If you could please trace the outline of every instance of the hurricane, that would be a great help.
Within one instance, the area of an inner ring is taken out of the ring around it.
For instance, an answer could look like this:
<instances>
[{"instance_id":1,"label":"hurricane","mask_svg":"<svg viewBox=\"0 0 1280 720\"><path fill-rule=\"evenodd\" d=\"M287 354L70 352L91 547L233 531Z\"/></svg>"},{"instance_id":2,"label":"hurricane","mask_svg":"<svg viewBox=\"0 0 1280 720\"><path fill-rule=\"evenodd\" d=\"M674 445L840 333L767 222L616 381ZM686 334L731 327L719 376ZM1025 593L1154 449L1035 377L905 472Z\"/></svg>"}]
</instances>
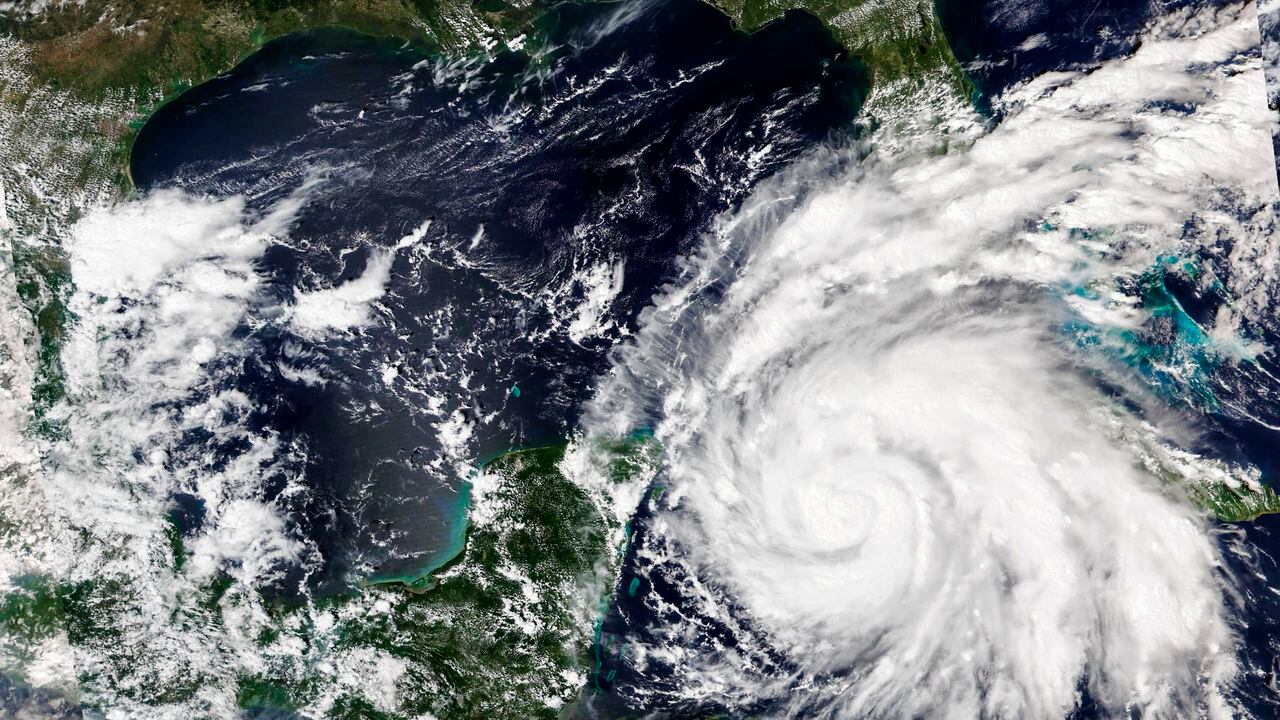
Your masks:
<instances>
[{"instance_id":1,"label":"hurricane","mask_svg":"<svg viewBox=\"0 0 1280 720\"><path fill-rule=\"evenodd\" d=\"M961 112L948 124L924 136L896 137L892 121L822 149L763 185L735 212L725 214L642 318L639 334L618 350L584 425L604 438L649 426L664 451L664 490L637 541L636 576L656 588L624 611L619 666L654 683L619 681L632 706L715 707L768 717L1060 718L1087 710L1114 717L1232 717L1240 663L1236 592L1217 533L1187 491L1206 482L1257 483L1248 465L1194 451L1206 429L1197 410L1229 393L1206 387L1204 358L1260 378L1258 327L1274 292L1276 181L1255 8L1247 4L1177 10L1147 23L1132 54L1019 82L991 100L996 118ZM1192 340L1141 289L1159 269L1190 260L1204 263L1229 296ZM1143 355L1143 342L1178 349Z\"/></svg>"},{"instance_id":2,"label":"hurricane","mask_svg":"<svg viewBox=\"0 0 1280 720\"><path fill-rule=\"evenodd\" d=\"M593 720L738 718L859 720L1258 719L1280 713L1280 361L1280 183L1277 179L1280 6L1232 0L831 0L757 4L720 0L125 3L0 3L0 544L0 717Z\"/></svg>"}]
</instances>

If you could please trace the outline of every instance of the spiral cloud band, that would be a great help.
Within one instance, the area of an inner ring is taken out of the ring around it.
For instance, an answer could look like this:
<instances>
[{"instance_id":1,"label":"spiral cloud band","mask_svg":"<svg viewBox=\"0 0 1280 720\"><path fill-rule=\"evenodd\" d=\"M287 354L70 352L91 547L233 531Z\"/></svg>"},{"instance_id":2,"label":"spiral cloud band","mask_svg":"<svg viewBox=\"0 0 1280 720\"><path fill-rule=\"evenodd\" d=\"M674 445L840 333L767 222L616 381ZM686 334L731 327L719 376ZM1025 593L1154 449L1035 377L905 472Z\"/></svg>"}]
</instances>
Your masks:
<instances>
[{"instance_id":1,"label":"spiral cloud band","mask_svg":"<svg viewBox=\"0 0 1280 720\"><path fill-rule=\"evenodd\" d=\"M656 597L649 601L667 640L680 637L678 618L741 615L783 660L766 671L747 660L749 638L708 651L630 639L634 663L669 667L680 699L728 702L773 691L769 714L842 717L1057 718L1090 701L1112 713L1152 717L1227 716L1237 665L1221 564L1204 512L1140 459L1133 437L1173 435L1183 421L1131 369L1079 346L1063 328L1085 324L1106 331L1140 328L1152 315L1121 289L1163 258L1229 244L1235 305L1219 313L1211 333L1223 356L1243 353L1238 324L1272 286L1256 272L1275 251L1265 231L1276 194L1255 11L1244 5L1176 13L1154 23L1133 55L1081 71L1052 73L1015 87L996 101L1004 117L993 129L950 128L972 141L944 153L909 144L890 154L841 149L769 184L709 238L707 249L658 302L598 396L588 426L605 435L652 422L665 453L668 492L637 564L682 564L689 611ZM1193 457L1206 474L1221 464Z\"/></svg>"}]
</instances>

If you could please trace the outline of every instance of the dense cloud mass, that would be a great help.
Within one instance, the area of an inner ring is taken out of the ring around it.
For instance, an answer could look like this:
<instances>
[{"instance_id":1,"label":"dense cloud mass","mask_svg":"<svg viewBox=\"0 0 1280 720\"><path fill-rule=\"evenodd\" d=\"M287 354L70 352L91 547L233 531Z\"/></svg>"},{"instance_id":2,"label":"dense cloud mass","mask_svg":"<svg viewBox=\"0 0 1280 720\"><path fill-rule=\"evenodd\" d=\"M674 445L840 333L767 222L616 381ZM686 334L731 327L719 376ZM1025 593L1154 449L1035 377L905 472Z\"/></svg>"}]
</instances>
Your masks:
<instances>
[{"instance_id":1,"label":"dense cloud mass","mask_svg":"<svg viewBox=\"0 0 1280 720\"><path fill-rule=\"evenodd\" d=\"M1279 2L1184 2L1117 11L1140 35L1071 16L1072 32L1045 31L1066 2L981 1L1015 51L975 51L968 69L994 98L959 91L960 30L940 66L872 83L817 18L794 12L748 35L704 3L643 0L612 5L557 3L562 46L521 37L462 58L430 57L329 29L269 46L158 126L152 185L114 204L75 200L40 292L59 299L56 322L24 310L15 269L0 267L0 300L18 321L0 331L0 519L1 618L30 620L31 638L0 632L0 716L12 677L108 717L691 717L888 718L1249 717L1254 704L1280 703L1273 686L1280 586L1270 521L1218 523L1215 501L1280 505L1263 487L1277 469L1280 393L1273 343L1280 337L1280 198L1263 66L1280 67L1258 30L1280 27ZM216 126L266 107L296 121L297 139L240 143L251 156L229 162ZM857 6L927 20L914 2Z\"/></svg>"},{"instance_id":2,"label":"dense cloud mass","mask_svg":"<svg viewBox=\"0 0 1280 720\"><path fill-rule=\"evenodd\" d=\"M630 637L637 666L670 667L685 700L712 699L749 707L772 687L778 714L850 717L1047 718L1067 716L1086 697L1108 712L1170 718L1230 713L1229 690L1238 671L1217 547L1202 513L1171 478L1251 480L1249 470L1175 449L1185 419L1156 403L1152 385L1107 350L1108 339L1145 326L1152 314L1127 289L1145 271L1212 246L1227 247L1234 304L1219 311L1205 341L1232 363L1258 351L1240 333L1240 323L1269 302L1276 248L1269 229L1276 189L1255 11L1248 5L1177 13L1153 23L1135 54L1086 70L1051 73L1014 87L995 101L1005 118L990 130L960 126L892 153L858 147L832 151L762 189L709 239L707 247L651 311L596 401L591 427L604 435L653 422L666 453L671 489L639 564L684 566L687 610L651 600L665 643ZM709 652L680 647L696 617L740 616L757 628L755 642L785 659L762 671L747 640ZM1193 382L1190 364L1165 369L1175 384ZM1080 327L1102 342L1080 343Z\"/></svg>"}]
</instances>

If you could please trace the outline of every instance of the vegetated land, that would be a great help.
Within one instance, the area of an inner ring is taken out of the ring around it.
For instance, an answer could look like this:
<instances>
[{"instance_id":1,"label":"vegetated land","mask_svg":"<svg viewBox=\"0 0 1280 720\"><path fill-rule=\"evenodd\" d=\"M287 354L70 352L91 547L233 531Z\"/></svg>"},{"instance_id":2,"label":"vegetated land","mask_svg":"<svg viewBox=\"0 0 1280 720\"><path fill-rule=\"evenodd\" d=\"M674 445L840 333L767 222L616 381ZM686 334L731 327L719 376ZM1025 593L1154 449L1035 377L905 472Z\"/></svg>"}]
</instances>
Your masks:
<instances>
[{"instance_id":1,"label":"vegetated land","mask_svg":"<svg viewBox=\"0 0 1280 720\"><path fill-rule=\"evenodd\" d=\"M458 51L489 40L513 37L531 27L544 0L179 0L52 0L0 9L0 241L0 253L13 272L8 278L35 325L29 354L37 367L33 391L36 414L62 396L58 355L65 323L69 269L60 245L71 225L89 208L131 193L127 162L133 139L149 115L169 98L228 69L274 37L317 26L338 25L381 36L394 36L428 51Z\"/></svg>"},{"instance_id":2,"label":"vegetated land","mask_svg":"<svg viewBox=\"0 0 1280 720\"><path fill-rule=\"evenodd\" d=\"M0 32L29 43L36 81L67 90L78 99L92 104L123 94L135 99L130 112L93 128L116 146L111 169L122 187L127 187L127 155L134 132L163 100L224 71L272 38L314 26L339 25L376 35L398 37L427 50L457 50L477 46L488 39L509 38L528 30L549 0L172 0L161 4L150 0L55 0L31 13L13 9L0 16ZM810 12L829 26L837 39L869 65L873 82L899 81L942 69L958 88L964 81L928 0L711 0L743 29L751 31L795 9Z\"/></svg>"},{"instance_id":3,"label":"vegetated land","mask_svg":"<svg viewBox=\"0 0 1280 720\"><path fill-rule=\"evenodd\" d=\"M530 31L548 0L172 0L55 0L0 12L0 211L0 235L10 235L5 251L21 301L31 314L38 341L34 392L37 410L62 395L57 358L65 319L66 261L59 247L62 234L84 209L128 191L128 155L133 135L162 101L227 69L274 37L316 26L339 25L376 35L398 37L425 50L460 51ZM930 0L709 0L745 31L752 31L795 10L807 12L822 20L845 47L865 63L871 76L873 96L867 112L903 118L924 114L929 95L962 99L971 89L941 29ZM1204 503L1226 520L1254 516L1280 503L1245 492Z\"/></svg>"},{"instance_id":4,"label":"vegetated land","mask_svg":"<svg viewBox=\"0 0 1280 720\"><path fill-rule=\"evenodd\" d=\"M559 471L566 445L514 451L487 464L475 499L483 507L469 531L465 551L446 568L417 584L386 583L358 596L323 600L341 620L334 635L342 647L372 648L405 665L397 695L398 711L385 717L557 718L559 703L573 700L590 665L593 619L609 587L609 570L618 563L610 541L617 530L587 494ZM313 673L271 673L238 677L238 702L243 708L286 711L311 706L325 693L325 679ZM311 612L305 608L280 608L275 619L282 633L263 648L264 655L301 640L313 645L319 638L286 631L311 625L292 616ZM354 716L363 698L353 693L330 712L335 716ZM636 445L614 462L629 473L628 461L645 456L646 446ZM391 612L364 614L347 606L365 607L379 599L390 604ZM636 481L630 473L618 481Z\"/></svg>"},{"instance_id":5,"label":"vegetated land","mask_svg":"<svg viewBox=\"0 0 1280 720\"><path fill-rule=\"evenodd\" d=\"M37 371L33 389L38 406L61 395L57 360L66 318L62 301L70 279L59 241L82 211L126 192L129 140L148 115L166 98L222 72L275 36L320 25L341 25L372 34L399 37L426 50L455 51L529 31L547 0L83 0L52 0L32 12L15 8L0 12L0 268L0 300L20 299L33 318ZM428 711L437 696L533 718L551 710L518 705L512 695L571 694L577 681L564 671L581 671L591 638L581 625L587 614L570 602L593 579L601 556L612 569L619 560L609 538L613 520L559 471L563 446L513 452L485 468L497 481L489 492L490 523L473 528L463 558L430 581L431 593L403 592L391 587L370 588L396 605L379 623L344 627L347 643L372 645L409 664L409 678L419 694L406 694L405 703ZM868 69L874 86L904 96L925 85L961 98L968 90L928 0L709 0L748 32L797 9L815 14ZM75 616L85 594L107 601L120 594L111 588L57 587L28 543L41 500L30 469L0 474L0 545L31 559L29 586L0 599L0 619L15 627L8 644L20 655L62 631L94 630L96 618ZM314 679L300 676L287 683L266 673L237 679L237 700L246 707L286 708L313 701L320 690ZM1194 499L1224 520L1244 520L1280 509L1277 493L1214 486L1191 489ZM655 457L620 451L614 482L631 482ZM516 632L523 617L538 617L538 632L525 636ZM180 573L185 555L179 538L173 537L174 569ZM505 605L521 611L494 622L494 609ZM227 585L210 588L211 607L218 606ZM24 352L14 340L0 349L12 355ZM339 699L356 714L361 698ZM432 696L430 681L454 692ZM491 672L468 675L459 668L484 667ZM537 591L528 598L516 574ZM158 693L182 691L158 686Z\"/></svg>"},{"instance_id":6,"label":"vegetated land","mask_svg":"<svg viewBox=\"0 0 1280 720\"><path fill-rule=\"evenodd\" d=\"M0 15L0 32L29 43L35 81L65 90L82 102L97 103L124 95L133 99L133 106L125 115L97 125L94 129L118 145L111 169L123 183L130 140L144 118L163 100L224 71L272 38L307 28L328 25L344 26L372 34L397 37L429 50L453 50L477 45L487 38L512 36L528 26L537 13L537 0L359 0L171 0L160 4L151 0L87 0L83 3L55 2L36 13Z\"/></svg>"},{"instance_id":7,"label":"vegetated land","mask_svg":"<svg viewBox=\"0 0 1280 720\"><path fill-rule=\"evenodd\" d=\"M127 161L134 136L151 113L167 99L224 71L274 37L312 27L337 24L375 35L398 37L423 49L456 52L530 31L550 0L153 0L53 0L0 11L0 135L0 227L10 227L7 254L12 261L18 291L38 330L36 410L62 396L57 357L65 318L66 260L60 249L62 236L84 209L131 192ZM893 97L909 95L911 84L963 89L963 74L949 51L928 0L711 0L745 30L753 30L795 9L807 11L829 24L837 38L865 61L875 82L897 83ZM909 99L902 114L912 116L915 103Z\"/></svg>"},{"instance_id":8,"label":"vegetated land","mask_svg":"<svg viewBox=\"0 0 1280 720\"><path fill-rule=\"evenodd\" d=\"M315 26L339 25L381 36L396 36L425 50L458 51L528 32L550 0L166 0L52 0L0 10L0 211L16 290L32 319L39 340L31 352L38 370L34 390L37 413L62 395L58 356L66 313L64 303L69 272L60 244L67 230L85 209L131 192L127 163L133 139L148 116L165 100L224 71L274 37ZM963 77L942 36L929 1L890 0L712 0L745 30L753 30L795 8L811 12L830 26L837 37L868 64L874 82L896 83L895 97L910 95L909 85L962 88ZM916 102L909 100L900 104L912 115Z\"/></svg>"},{"instance_id":9,"label":"vegetated land","mask_svg":"<svg viewBox=\"0 0 1280 720\"><path fill-rule=\"evenodd\" d=\"M1192 489L1191 495L1196 502L1210 511L1216 519L1225 522L1245 522L1254 520L1261 516L1280 513L1280 494L1270 487L1263 487L1260 492L1245 488L1234 489L1222 484L1207 484Z\"/></svg>"},{"instance_id":10,"label":"vegetated land","mask_svg":"<svg viewBox=\"0 0 1280 720\"><path fill-rule=\"evenodd\" d=\"M934 11L932 0L711 0L745 30L753 30L793 10L803 10L815 16L828 26L837 40L867 65L873 86L899 82L924 82L939 78L954 91L967 95L970 91L963 72L953 54Z\"/></svg>"}]
</instances>

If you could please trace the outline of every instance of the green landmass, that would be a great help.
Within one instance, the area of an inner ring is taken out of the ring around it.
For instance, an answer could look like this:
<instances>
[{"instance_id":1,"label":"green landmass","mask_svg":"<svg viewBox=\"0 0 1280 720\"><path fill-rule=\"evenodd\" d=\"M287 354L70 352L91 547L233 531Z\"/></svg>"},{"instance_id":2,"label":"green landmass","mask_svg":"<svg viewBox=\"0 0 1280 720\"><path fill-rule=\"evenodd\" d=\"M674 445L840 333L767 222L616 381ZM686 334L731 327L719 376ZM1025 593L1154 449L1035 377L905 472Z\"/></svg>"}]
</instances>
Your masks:
<instances>
[{"instance_id":1,"label":"green landmass","mask_svg":"<svg viewBox=\"0 0 1280 720\"><path fill-rule=\"evenodd\" d=\"M21 57L0 59L25 68L17 77L0 75L0 189L0 197L8 193L15 235L11 251L20 296L36 325L39 336L37 384L32 393L38 416L63 394L58 356L65 325L69 267L60 247L61 235L86 207L131 193L129 154L137 132L156 109L180 93L227 70L274 37L319 26L344 26L374 35L398 38L427 52L461 52L530 31L550 0L178 0L160 3L143 0L85 0L79 3L50 4L33 13L0 12L0 34L21 41ZM930 3L883 0L710 0L746 31L754 30L792 10L808 11L827 24L837 39L867 64L873 85L939 83L963 96L966 81L947 44ZM49 196L84 197L61 208ZM56 170L59 178L40 177Z\"/></svg>"},{"instance_id":2,"label":"green landmass","mask_svg":"<svg viewBox=\"0 0 1280 720\"><path fill-rule=\"evenodd\" d=\"M1219 482L1207 485L1195 486L1192 490L1192 497L1202 506L1208 509L1217 520L1224 522L1248 522L1264 515L1280 513L1280 494L1270 487L1263 486L1260 492L1243 487L1235 489Z\"/></svg>"},{"instance_id":3,"label":"green landmass","mask_svg":"<svg viewBox=\"0 0 1280 720\"><path fill-rule=\"evenodd\" d=\"M137 132L156 109L182 92L225 71L275 37L318 26L343 26L375 35L401 39L427 52L460 52L492 39L511 38L531 28L544 0L247 0L88 0L78 3L52 3L30 16L19 10L0 11L0 35L19 42L0 54L0 62L12 67L0 76L0 197L9 215L0 214L0 229L12 232L7 260L14 268L18 293L34 322L39 341L33 405L39 418L63 393L59 355L67 318L70 267L60 246L63 233L87 207L130 194L129 153Z\"/></svg>"},{"instance_id":4,"label":"green landmass","mask_svg":"<svg viewBox=\"0 0 1280 720\"><path fill-rule=\"evenodd\" d=\"M465 549L457 564L434 576L430 592L412 592L422 586L408 587L395 621L398 631L392 636L373 626L352 634L349 640L416 661L411 672L422 685L450 684L446 693L425 693L405 704L408 713L427 711L446 717L555 718L559 707L550 707L541 699L550 696L569 702L579 689L562 678L586 675L593 616L612 579L599 573L610 553L610 524L587 495L558 471L565 445L512 452L488 464L483 472L500 482L478 501L489 506L485 524L470 529Z\"/></svg>"},{"instance_id":5,"label":"green landmass","mask_svg":"<svg viewBox=\"0 0 1280 720\"><path fill-rule=\"evenodd\" d=\"M401 39L426 51L458 52L533 30L535 20L550 4L549 0L197 0L173 0L162 4L146 0L85 0L79 3L51 4L35 14L0 13L0 32L29 43L35 79L89 104L124 95L132 100L131 112L99 122L92 130L114 146L110 167L84 167L87 176L107 172L123 191L128 189L127 166L132 139L150 114L168 99L228 69L272 39L294 32L321 26L342 26L375 35ZM796 10L808 12L824 22L840 42L868 66L873 84L931 77L941 71L958 92L965 92L965 78L947 43L930 2L903 0L708 0L749 32ZM10 93L4 101L21 105L22 93Z\"/></svg>"},{"instance_id":6,"label":"green landmass","mask_svg":"<svg viewBox=\"0 0 1280 720\"><path fill-rule=\"evenodd\" d=\"M779 18L789 11L802 10L815 16L828 26L837 40L867 65L873 86L908 79L924 82L940 74L955 91L967 97L969 91L962 71L948 44L930 0L710 0L745 30L753 30Z\"/></svg>"},{"instance_id":7,"label":"green landmass","mask_svg":"<svg viewBox=\"0 0 1280 720\"><path fill-rule=\"evenodd\" d=\"M623 521L606 511L606 498L562 473L566 445L509 452L483 467L484 487L461 556L425 578L371 585L346 596L282 604L222 573L174 600L172 623L217 641L228 633L249 632L253 662L238 662L209 651L224 664L164 674L140 670L138 632L152 632L154 618L136 617L135 588L119 578L61 584L40 573L22 577L0 596L0 628L7 662L0 671L18 680L38 649L61 638L99 660L78 680L88 697L145 708L188 706L208 687L225 688L235 706L257 711L345 718L554 718L572 701L592 667L593 624L616 575ZM69 270L60 240L83 211L128 194L127 163L132 137L155 109L177 94L232 67L273 37L321 25L338 25L404 40L426 51L462 52L489 39L513 37L532 28L545 0L174 0L170 2L88 0L52 5L37 15L0 14L0 82L0 199L7 195L0 230L17 294L29 313L37 341L30 352L38 369L31 389L37 433L57 434L40 413L63 395L58 357L68 319ZM748 32L797 9L816 15L869 70L873 90L904 96L931 88L965 100L971 91L928 2L893 0L709 0ZM1223 521L1243 521L1280 510L1275 491L1190 484L1190 496ZM639 436L598 450L608 459L603 477L614 485L647 484L657 460L656 443ZM378 689L335 682L331 668L360 667L362 662L397 669L393 699L374 695ZM177 582L191 572L181 531L171 522L162 527L161 561ZM25 537L31 521L16 506L0 511L0 527L7 548ZM633 580L622 588L633 594L645 590Z\"/></svg>"},{"instance_id":8,"label":"green landmass","mask_svg":"<svg viewBox=\"0 0 1280 720\"><path fill-rule=\"evenodd\" d=\"M150 114L168 99L228 69L272 39L294 32L321 26L342 26L375 35L401 39L426 51L456 51L476 47L486 39L511 37L528 28L540 9L540 0L491 0L475 3L465 0L173 0L162 4L146 0L87 0L82 3L53 4L35 16L0 15L0 32L30 43L36 81L65 90L81 102L96 103L124 94L133 100L132 111L93 128L114 147L110 168L85 168L86 173L110 172L121 189L128 189L127 166L132 139ZM22 103L21 96L5 100Z\"/></svg>"},{"instance_id":9,"label":"green landmass","mask_svg":"<svg viewBox=\"0 0 1280 720\"><path fill-rule=\"evenodd\" d=\"M136 715L186 708L192 718L225 717L221 702L268 716L403 719L427 717L527 720L556 718L577 699L591 673L595 623L613 587L627 534L600 494L616 484L648 484L656 466L657 446L651 439L641 437L597 448L603 489L580 486L562 470L567 444L510 452L488 463L476 477L474 518L462 554L427 584L384 583L357 588L345 595L289 601L276 600L222 572L194 586L184 580L187 552L172 522L164 526L173 585L192 588L174 596L165 624L195 635L205 647L201 653L178 652L158 664L145 648L158 637L153 618L139 613L137 591L129 578L102 578L73 582L31 576L0 596L0 632L33 646L62 637L95 661L79 671L85 707ZM182 664L190 657L208 657L202 666Z\"/></svg>"},{"instance_id":10,"label":"green landmass","mask_svg":"<svg viewBox=\"0 0 1280 720\"><path fill-rule=\"evenodd\" d=\"M223 702L269 715L327 717L550 718L582 689L589 671L594 628L625 543L624 519L603 510L608 499L576 485L558 469L565 447L513 452L485 466L484 477L497 482L481 502L490 515L470 528L463 554L427 579L406 584L371 585L347 596L279 604L226 573L196 577L182 533L171 520L159 519L146 572L170 579L171 596L152 598L153 587L118 573L85 580L59 564L60 552L47 564L32 561L31 575L0 593L0 671L13 682L26 682L25 670L60 656L79 676L37 681L72 700L125 715L182 709L191 717L227 717ZM59 357L69 318L70 271L62 243L83 213L131 194L127 162L133 137L154 110L185 90L225 71L275 37L316 26L335 25L402 40L425 52L459 53L529 32L548 0L85 0L0 10L0 251L6 296L24 307L30 328L0 351L25 355L35 372L25 387L12 387L31 398L31 432L51 439L63 431L44 414L64 395ZM31 534L43 521L33 466L4 475L0 514L3 543L20 557L40 559L43 551L22 549L27 542L64 542L87 550L93 538ZM654 445L641 437L596 450L608 457L603 483L628 484L653 469ZM733 18L748 31L770 20L758 12ZM164 608L166 632L156 633L155 602ZM183 665L183 658L207 657L207 665Z\"/></svg>"},{"instance_id":11,"label":"green landmass","mask_svg":"<svg viewBox=\"0 0 1280 720\"><path fill-rule=\"evenodd\" d=\"M1214 373L1225 361L1211 335L1188 313L1168 285L1171 277L1176 276L1183 282L1200 286L1200 291L1229 306L1235 302L1226 289L1198 259L1169 254L1160 256L1152 267L1133 278L1143 310L1149 314L1142 328L1101 326L1081 320L1068 323L1062 329L1081 348L1128 367L1159 396L1172 405L1183 405L1197 413L1212 414L1221 411ZM1141 465L1177 492L1185 495L1220 522L1243 522L1280 511L1280 494L1243 470L1220 463L1210 471L1182 465L1176 453L1157 450L1135 437L1127 438L1133 446L1147 447ZM1074 288L1073 294L1094 301L1112 290L1108 284ZM1082 228L1070 228L1071 236L1089 240L1096 234ZM1052 222L1041 225L1043 231L1057 230Z\"/></svg>"}]
</instances>

